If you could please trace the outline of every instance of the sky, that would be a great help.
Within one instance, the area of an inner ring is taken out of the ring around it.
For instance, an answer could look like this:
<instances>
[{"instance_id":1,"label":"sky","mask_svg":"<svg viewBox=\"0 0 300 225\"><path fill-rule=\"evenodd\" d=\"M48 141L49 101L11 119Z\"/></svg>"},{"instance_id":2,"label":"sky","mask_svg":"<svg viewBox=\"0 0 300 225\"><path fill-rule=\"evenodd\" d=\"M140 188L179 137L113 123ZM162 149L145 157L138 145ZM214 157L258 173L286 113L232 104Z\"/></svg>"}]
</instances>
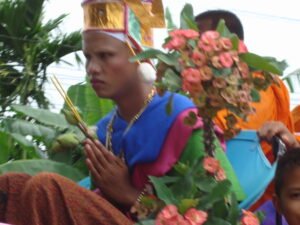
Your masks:
<instances>
[{"instance_id":1,"label":"sky","mask_svg":"<svg viewBox=\"0 0 300 225\"><path fill-rule=\"evenodd\" d=\"M175 22L179 22L179 14L185 3L189 3L193 5L195 15L209 9L225 9L234 12L241 20L244 27L245 42L249 50L254 53L264 56L270 56L275 57L279 60L286 60L289 65L284 74L287 74L300 67L300 59L299 55L300 49L300 15L296 0L275 0L271 1L267 0L191 0L187 1L179 0L163 0L164 6L169 8ZM82 28L83 15L81 5L81 0L48 0L45 10L45 20L54 18L64 13L69 14L62 25L63 32L71 32ZM65 88L84 80L85 72L83 66L69 66L65 64L53 65L49 70L50 74L56 74ZM165 33L163 30L155 30L154 42L157 49L161 46ZM50 83L47 89L48 95L54 99L58 99L53 103L56 110L63 104L57 97ZM291 94L292 107L296 104L300 104L300 94ZM74 56L67 56L66 60L73 62ZM300 85L298 91L300 92Z\"/></svg>"}]
</instances>

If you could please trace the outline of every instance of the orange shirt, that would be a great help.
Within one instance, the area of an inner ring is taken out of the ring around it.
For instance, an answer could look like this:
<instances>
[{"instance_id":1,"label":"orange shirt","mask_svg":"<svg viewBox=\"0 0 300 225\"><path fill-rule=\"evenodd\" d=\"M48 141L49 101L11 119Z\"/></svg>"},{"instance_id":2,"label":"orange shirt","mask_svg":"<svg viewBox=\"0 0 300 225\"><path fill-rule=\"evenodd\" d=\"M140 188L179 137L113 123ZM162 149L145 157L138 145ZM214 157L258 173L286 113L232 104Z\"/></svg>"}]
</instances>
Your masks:
<instances>
[{"instance_id":1,"label":"orange shirt","mask_svg":"<svg viewBox=\"0 0 300 225\"><path fill-rule=\"evenodd\" d=\"M237 126L244 130L258 130L265 122L270 121L280 121L292 132L294 132L294 127L292 117L290 111L290 104L289 93L283 81L278 78L278 84L274 84L264 91L260 91L260 102L251 103L256 110L255 114L249 115L247 121L240 120L239 118ZM224 111L220 111L215 119L215 122L223 131L226 127L226 122L224 118L226 115L226 110L222 110ZM271 149L271 146L265 143L262 143L262 147L265 154L268 159L272 162L274 161Z\"/></svg>"}]
</instances>

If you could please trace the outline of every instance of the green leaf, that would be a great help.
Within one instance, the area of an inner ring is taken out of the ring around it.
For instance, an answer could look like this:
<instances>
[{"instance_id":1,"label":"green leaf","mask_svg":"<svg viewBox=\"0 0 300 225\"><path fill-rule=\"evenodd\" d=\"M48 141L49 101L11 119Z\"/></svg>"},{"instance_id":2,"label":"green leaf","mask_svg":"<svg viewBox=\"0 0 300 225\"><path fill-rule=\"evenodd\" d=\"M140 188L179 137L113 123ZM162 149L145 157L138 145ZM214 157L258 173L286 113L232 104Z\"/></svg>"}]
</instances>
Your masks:
<instances>
[{"instance_id":1,"label":"green leaf","mask_svg":"<svg viewBox=\"0 0 300 225\"><path fill-rule=\"evenodd\" d=\"M174 67L178 66L178 58L174 55L170 54L166 54L162 53L163 54L159 54L156 56L158 60L159 60L170 66L174 66Z\"/></svg>"},{"instance_id":2,"label":"green leaf","mask_svg":"<svg viewBox=\"0 0 300 225\"><path fill-rule=\"evenodd\" d=\"M294 93L294 88L293 83L291 79L291 77L288 77L284 79L287 83L291 93Z\"/></svg>"},{"instance_id":3,"label":"green leaf","mask_svg":"<svg viewBox=\"0 0 300 225\"><path fill-rule=\"evenodd\" d=\"M231 68L217 69L212 68L212 69L214 76L218 77L225 76L232 74L232 70Z\"/></svg>"},{"instance_id":4,"label":"green leaf","mask_svg":"<svg viewBox=\"0 0 300 225\"><path fill-rule=\"evenodd\" d=\"M62 114L54 113L48 110L44 109L39 109L33 108L29 106L19 105L12 105L12 109L18 112L35 119L41 123L47 125L49 125L57 127L65 128L69 127L69 125Z\"/></svg>"},{"instance_id":5,"label":"green leaf","mask_svg":"<svg viewBox=\"0 0 300 225\"><path fill-rule=\"evenodd\" d=\"M171 13L168 7L167 8L166 6L165 17L167 21L167 28L168 30L175 29L176 29L176 26L173 21Z\"/></svg>"},{"instance_id":6,"label":"green leaf","mask_svg":"<svg viewBox=\"0 0 300 225\"><path fill-rule=\"evenodd\" d=\"M33 159L33 158L37 159L42 158L42 155L40 151L39 153L39 150L36 145L32 144L34 143L28 140L22 135L15 133L11 133L11 137L22 147L23 151L23 159Z\"/></svg>"},{"instance_id":7,"label":"green leaf","mask_svg":"<svg viewBox=\"0 0 300 225\"><path fill-rule=\"evenodd\" d=\"M176 182L180 179L180 177L174 176L168 176L164 175L166 176L160 177L162 181L166 184L172 184Z\"/></svg>"},{"instance_id":8,"label":"green leaf","mask_svg":"<svg viewBox=\"0 0 300 225\"><path fill-rule=\"evenodd\" d=\"M251 93L250 94L253 102L259 102L260 100L260 96L259 92L255 89L251 89Z\"/></svg>"},{"instance_id":9,"label":"green leaf","mask_svg":"<svg viewBox=\"0 0 300 225\"><path fill-rule=\"evenodd\" d=\"M136 225L154 225L155 224L155 220L144 220L140 221L138 221L138 222L134 224Z\"/></svg>"},{"instance_id":10,"label":"green leaf","mask_svg":"<svg viewBox=\"0 0 300 225\"><path fill-rule=\"evenodd\" d=\"M180 179L170 187L172 191L172 193L176 193L176 197L177 199L188 198L194 198L194 193L196 189L195 186L193 176L192 177L191 173L187 173Z\"/></svg>"},{"instance_id":11,"label":"green leaf","mask_svg":"<svg viewBox=\"0 0 300 225\"><path fill-rule=\"evenodd\" d=\"M191 208L195 208L198 204L199 203L199 199L183 199L179 202L178 206L179 212L182 214L184 214L187 210Z\"/></svg>"},{"instance_id":12,"label":"green leaf","mask_svg":"<svg viewBox=\"0 0 300 225\"><path fill-rule=\"evenodd\" d=\"M212 178L206 177L208 178L201 179L197 179L196 181L196 185L198 189L204 192L209 193L217 184L217 183L214 178L210 177Z\"/></svg>"},{"instance_id":13,"label":"green leaf","mask_svg":"<svg viewBox=\"0 0 300 225\"><path fill-rule=\"evenodd\" d=\"M157 194L158 198L165 202L165 204L177 204L178 202L178 201L173 194L170 189L166 186L161 178L158 178L156 177L151 176L149 177L152 183L153 184Z\"/></svg>"},{"instance_id":14,"label":"green leaf","mask_svg":"<svg viewBox=\"0 0 300 225\"><path fill-rule=\"evenodd\" d=\"M167 89L172 92L177 92L181 89L182 83L180 77L170 68L166 70L162 79L162 84L169 88Z\"/></svg>"},{"instance_id":15,"label":"green leaf","mask_svg":"<svg viewBox=\"0 0 300 225\"><path fill-rule=\"evenodd\" d=\"M205 209L209 209L209 208L213 207L214 204L219 201L224 200L227 195L231 192L231 188L232 186L230 181L228 180L223 180L225 181L218 182L216 186L211 190L211 192L206 195L201 199L200 200L200 206Z\"/></svg>"},{"instance_id":16,"label":"green leaf","mask_svg":"<svg viewBox=\"0 0 300 225\"><path fill-rule=\"evenodd\" d=\"M114 105L114 103L110 100L106 99L102 99L97 96L90 84L91 83L81 83L74 85L70 86L67 92L68 95L72 101L74 105L78 107L82 113L82 118L88 126L89 125L95 125L98 120L105 116L108 113L113 109ZM65 109L69 109L67 105L65 103L64 107Z\"/></svg>"},{"instance_id":17,"label":"green leaf","mask_svg":"<svg viewBox=\"0 0 300 225\"><path fill-rule=\"evenodd\" d=\"M174 95L172 94L168 100L167 104L166 105L166 113L169 115L171 115L173 108L173 101Z\"/></svg>"},{"instance_id":18,"label":"green leaf","mask_svg":"<svg viewBox=\"0 0 300 225\"><path fill-rule=\"evenodd\" d=\"M26 173L32 175L36 175L37 173L44 172L51 172L59 174L68 178L76 182L79 181L84 178L84 175L76 169L75 169L70 166L60 163L54 162L50 160L19 160L17 161L11 162L0 165L0 174L3 174L9 172L19 172Z\"/></svg>"},{"instance_id":19,"label":"green leaf","mask_svg":"<svg viewBox=\"0 0 300 225\"><path fill-rule=\"evenodd\" d=\"M221 19L218 23L216 30L217 31L219 32L222 37L224 37L231 38L232 36L232 34L227 27L224 19Z\"/></svg>"},{"instance_id":20,"label":"green leaf","mask_svg":"<svg viewBox=\"0 0 300 225\"><path fill-rule=\"evenodd\" d=\"M56 131L55 130L48 127L31 122L23 120L17 119L8 119L4 121L4 122L6 130L12 133L17 133L25 136L28 135L35 137L45 138L46 140L50 140L54 138L56 133Z\"/></svg>"},{"instance_id":21,"label":"green leaf","mask_svg":"<svg viewBox=\"0 0 300 225\"><path fill-rule=\"evenodd\" d=\"M232 35L231 40L233 47L234 50L238 50L239 46L239 43L240 41L237 35L233 34L235 35Z\"/></svg>"},{"instance_id":22,"label":"green leaf","mask_svg":"<svg viewBox=\"0 0 300 225\"><path fill-rule=\"evenodd\" d=\"M180 21L180 28L183 29L193 29L197 31L199 30L197 24L194 19L194 17L193 8L191 4L185 4L185 5L181 12Z\"/></svg>"},{"instance_id":23,"label":"green leaf","mask_svg":"<svg viewBox=\"0 0 300 225\"><path fill-rule=\"evenodd\" d=\"M205 222L205 225L234 225L232 224L231 224L227 221L221 218L220 218L213 217L209 218L209 220Z\"/></svg>"},{"instance_id":24,"label":"green leaf","mask_svg":"<svg viewBox=\"0 0 300 225\"><path fill-rule=\"evenodd\" d=\"M277 67L281 70L284 71L288 66L288 64L285 60L279 61L274 57L269 57L270 56L266 57L262 57L264 58L269 61L269 62Z\"/></svg>"},{"instance_id":25,"label":"green leaf","mask_svg":"<svg viewBox=\"0 0 300 225\"><path fill-rule=\"evenodd\" d=\"M275 74L282 75L283 71L277 66L272 63L270 63L268 59L265 58L252 53L242 53L244 54L240 54L239 57L250 66L250 67L254 69L261 70L268 72L274 73Z\"/></svg>"},{"instance_id":26,"label":"green leaf","mask_svg":"<svg viewBox=\"0 0 300 225\"><path fill-rule=\"evenodd\" d=\"M151 48L149 49L148 49L140 53L135 56L131 57L129 61L132 62L140 61L141 60L148 59L157 58L157 55L162 54L163 54L165 53L161 51L156 49Z\"/></svg>"},{"instance_id":27,"label":"green leaf","mask_svg":"<svg viewBox=\"0 0 300 225\"><path fill-rule=\"evenodd\" d=\"M238 207L236 195L233 192L228 198L228 204L230 205L228 213L228 219L227 217L228 221L232 224L235 224L239 217L241 212L240 213L240 209Z\"/></svg>"},{"instance_id":28,"label":"green leaf","mask_svg":"<svg viewBox=\"0 0 300 225\"><path fill-rule=\"evenodd\" d=\"M1 131L0 132L0 164L7 162L10 158L11 154L11 150L13 149L13 144L11 135L5 132Z\"/></svg>"}]
</instances>

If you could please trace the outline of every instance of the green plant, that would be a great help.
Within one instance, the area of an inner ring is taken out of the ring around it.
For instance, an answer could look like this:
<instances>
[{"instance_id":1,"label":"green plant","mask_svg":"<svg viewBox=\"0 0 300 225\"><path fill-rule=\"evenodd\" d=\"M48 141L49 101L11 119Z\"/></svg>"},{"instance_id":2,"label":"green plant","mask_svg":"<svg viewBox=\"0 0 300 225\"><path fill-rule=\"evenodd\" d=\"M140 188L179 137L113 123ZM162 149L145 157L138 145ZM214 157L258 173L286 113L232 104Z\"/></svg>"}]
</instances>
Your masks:
<instances>
[{"instance_id":1,"label":"green plant","mask_svg":"<svg viewBox=\"0 0 300 225\"><path fill-rule=\"evenodd\" d=\"M48 108L49 102L44 92L44 85L47 81L47 67L54 62L62 62L61 58L70 53L75 52L81 49L81 35L79 31L68 34L64 34L59 30L59 26L67 15L62 15L49 21L43 22L45 0L2 0L0 3L0 93L0 116L10 109L11 104L18 104L29 105L34 103L39 107L44 108Z\"/></svg>"},{"instance_id":2,"label":"green plant","mask_svg":"<svg viewBox=\"0 0 300 225\"><path fill-rule=\"evenodd\" d=\"M166 90L182 93L192 99L197 109L197 113L190 113L185 122L190 125L194 125L201 116L203 123L203 148L196 149L204 155L196 159L191 154L186 162L179 161L167 175L159 178L149 177L156 196L147 193L133 209L139 219L139 224L187 224L208 225L217 224L228 225L247 224L256 225L260 223L256 215L247 211L241 211L238 207L237 201L231 187L231 182L227 179L224 171L216 157L215 136L213 126L213 120L219 111L224 110L228 112L226 119L227 130L223 133L228 140L238 133L239 129L235 127L237 121L236 116L245 120L249 114L253 113L251 102L260 101L259 91L266 89L272 84L276 82L276 75L282 75L282 63L271 57L262 57L247 51L245 46L235 34L230 33L222 19L216 30L199 33L193 17L193 8L187 3L181 13L181 25L179 29L172 29L163 46L168 52L152 49L147 50L136 56L132 60L154 59L158 60L158 71L157 86L162 94ZM172 104L171 98L167 106L169 111Z\"/></svg>"}]
</instances>

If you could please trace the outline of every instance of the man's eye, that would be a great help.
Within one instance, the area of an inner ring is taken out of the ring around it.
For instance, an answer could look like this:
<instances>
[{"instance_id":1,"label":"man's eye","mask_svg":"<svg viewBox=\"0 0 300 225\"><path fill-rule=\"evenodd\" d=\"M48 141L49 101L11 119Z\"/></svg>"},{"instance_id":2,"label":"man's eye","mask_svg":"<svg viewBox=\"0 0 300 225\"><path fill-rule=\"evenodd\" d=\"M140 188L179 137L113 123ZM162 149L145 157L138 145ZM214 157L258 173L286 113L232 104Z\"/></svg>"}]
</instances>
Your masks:
<instances>
[{"instance_id":1,"label":"man's eye","mask_svg":"<svg viewBox=\"0 0 300 225\"><path fill-rule=\"evenodd\" d=\"M300 198L300 192L294 192L296 193L291 193L290 196L292 198Z\"/></svg>"},{"instance_id":2,"label":"man's eye","mask_svg":"<svg viewBox=\"0 0 300 225\"><path fill-rule=\"evenodd\" d=\"M100 58L104 60L109 58L113 56L113 53L100 53L98 54L99 58Z\"/></svg>"}]
</instances>

